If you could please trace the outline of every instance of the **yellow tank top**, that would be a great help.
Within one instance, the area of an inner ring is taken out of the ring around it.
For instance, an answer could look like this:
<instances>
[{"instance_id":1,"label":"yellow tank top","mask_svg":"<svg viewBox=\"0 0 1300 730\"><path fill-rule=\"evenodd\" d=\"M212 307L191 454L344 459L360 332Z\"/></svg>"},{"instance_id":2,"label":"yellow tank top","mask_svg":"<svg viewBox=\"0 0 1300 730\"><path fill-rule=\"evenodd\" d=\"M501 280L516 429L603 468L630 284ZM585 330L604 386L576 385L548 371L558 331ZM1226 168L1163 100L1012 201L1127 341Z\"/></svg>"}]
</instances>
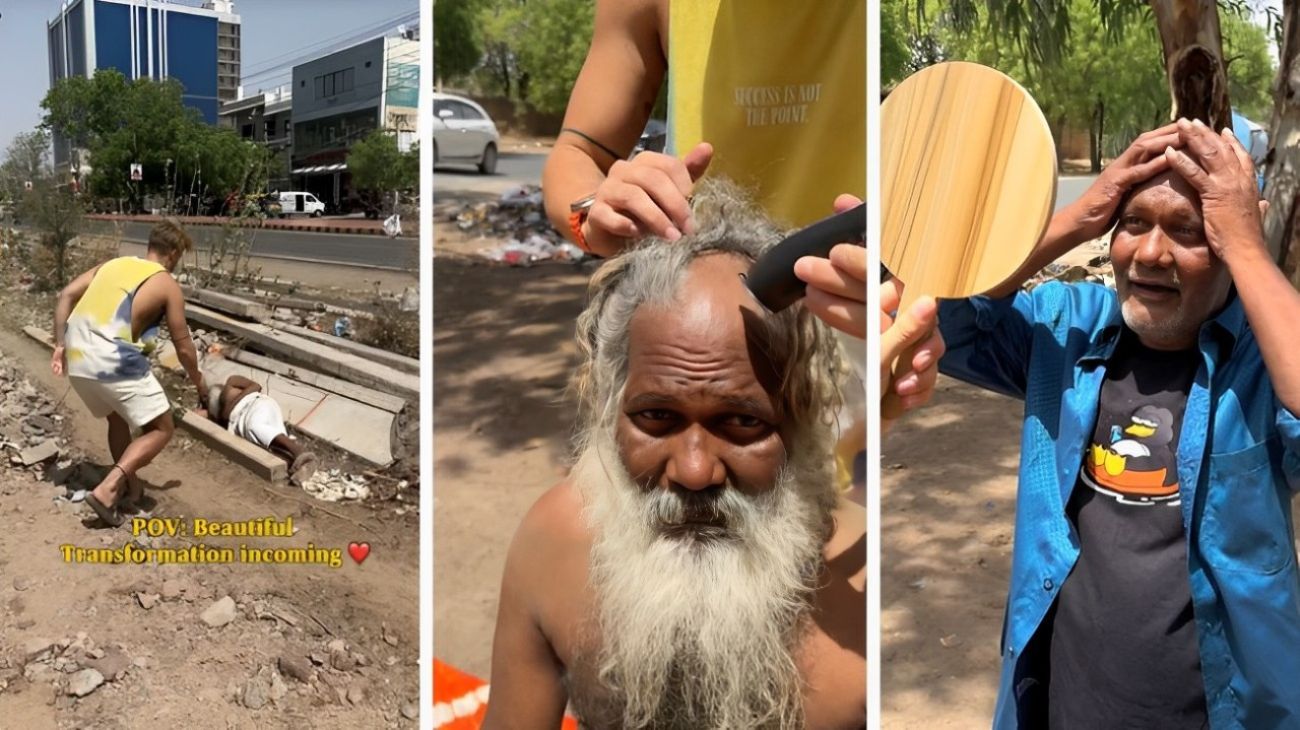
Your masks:
<instances>
[{"instance_id":1,"label":"yellow tank top","mask_svg":"<svg viewBox=\"0 0 1300 730\"><path fill-rule=\"evenodd\" d=\"M723 174L755 192L760 203L773 218L793 228L831 215L834 196L843 193L866 196L866 0L817 0L809 3L784 0L669 0L669 138L673 153L682 156L702 140L713 144L716 153L707 174Z\"/></svg>"},{"instance_id":2,"label":"yellow tank top","mask_svg":"<svg viewBox=\"0 0 1300 730\"><path fill-rule=\"evenodd\" d=\"M155 323L142 332L138 340L132 337L132 310L135 294L141 284L150 277L166 270L160 264L136 257L119 257L101 265L89 286L68 318L65 334L65 349L69 375L109 382L136 379L150 373L149 355L156 342L159 325Z\"/></svg>"}]
</instances>

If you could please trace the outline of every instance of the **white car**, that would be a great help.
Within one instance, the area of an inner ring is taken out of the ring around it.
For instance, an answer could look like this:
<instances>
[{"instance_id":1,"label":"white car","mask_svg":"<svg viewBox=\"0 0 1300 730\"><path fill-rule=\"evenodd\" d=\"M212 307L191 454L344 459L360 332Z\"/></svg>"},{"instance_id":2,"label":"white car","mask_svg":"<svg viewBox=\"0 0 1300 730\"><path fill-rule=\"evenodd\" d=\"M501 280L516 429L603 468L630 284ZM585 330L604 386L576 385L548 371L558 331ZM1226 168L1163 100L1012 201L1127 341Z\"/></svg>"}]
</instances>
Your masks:
<instances>
[{"instance_id":1,"label":"white car","mask_svg":"<svg viewBox=\"0 0 1300 730\"><path fill-rule=\"evenodd\" d=\"M433 97L433 148L434 164L449 163L475 164L482 174L493 174L496 170L500 137L495 124L487 113L480 105L466 98L449 94L435 93Z\"/></svg>"}]
</instances>

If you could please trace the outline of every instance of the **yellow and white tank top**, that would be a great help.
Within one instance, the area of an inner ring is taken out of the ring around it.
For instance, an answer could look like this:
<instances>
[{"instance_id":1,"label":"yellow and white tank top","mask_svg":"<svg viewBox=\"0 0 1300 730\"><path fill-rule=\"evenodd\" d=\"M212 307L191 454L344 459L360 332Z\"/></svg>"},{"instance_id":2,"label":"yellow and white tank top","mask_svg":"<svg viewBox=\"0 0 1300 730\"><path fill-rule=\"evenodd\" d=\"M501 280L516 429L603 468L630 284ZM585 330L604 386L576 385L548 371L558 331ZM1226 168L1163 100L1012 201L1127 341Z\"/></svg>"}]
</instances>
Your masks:
<instances>
[{"instance_id":1,"label":"yellow and white tank top","mask_svg":"<svg viewBox=\"0 0 1300 730\"><path fill-rule=\"evenodd\" d=\"M155 346L158 333L158 323L154 323L144 330L138 341L132 337L132 311L135 294L142 283L152 276L166 270L158 263L136 257L119 257L101 265L88 288L70 315L65 330L65 348L69 375L107 382L130 380L146 376L150 371L149 355Z\"/></svg>"},{"instance_id":2,"label":"yellow and white tank top","mask_svg":"<svg viewBox=\"0 0 1300 730\"><path fill-rule=\"evenodd\" d=\"M830 215L835 195L846 192L864 198L866 189L866 0L817 0L809 3L786 0L669 0L669 141L671 153L681 156L703 140L716 148L708 174L723 174L753 191L768 214L788 227L800 227Z\"/></svg>"}]
</instances>

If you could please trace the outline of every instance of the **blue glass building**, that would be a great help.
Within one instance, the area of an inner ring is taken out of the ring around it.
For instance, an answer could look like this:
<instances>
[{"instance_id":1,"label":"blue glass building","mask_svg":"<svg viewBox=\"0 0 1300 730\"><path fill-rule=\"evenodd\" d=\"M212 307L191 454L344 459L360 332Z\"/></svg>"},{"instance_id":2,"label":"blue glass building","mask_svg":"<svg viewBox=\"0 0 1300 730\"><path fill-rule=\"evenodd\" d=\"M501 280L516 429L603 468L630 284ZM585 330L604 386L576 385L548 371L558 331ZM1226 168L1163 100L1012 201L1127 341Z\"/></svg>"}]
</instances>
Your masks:
<instances>
[{"instance_id":1,"label":"blue glass building","mask_svg":"<svg viewBox=\"0 0 1300 730\"><path fill-rule=\"evenodd\" d=\"M237 98L240 73L240 21L229 0L185 3L174 0L65 0L47 26L50 84L71 76L92 76L97 69L114 68L129 80L174 78L183 86L183 103L197 110L208 123L217 124L220 102ZM66 150L55 144L56 162L66 162Z\"/></svg>"}]
</instances>

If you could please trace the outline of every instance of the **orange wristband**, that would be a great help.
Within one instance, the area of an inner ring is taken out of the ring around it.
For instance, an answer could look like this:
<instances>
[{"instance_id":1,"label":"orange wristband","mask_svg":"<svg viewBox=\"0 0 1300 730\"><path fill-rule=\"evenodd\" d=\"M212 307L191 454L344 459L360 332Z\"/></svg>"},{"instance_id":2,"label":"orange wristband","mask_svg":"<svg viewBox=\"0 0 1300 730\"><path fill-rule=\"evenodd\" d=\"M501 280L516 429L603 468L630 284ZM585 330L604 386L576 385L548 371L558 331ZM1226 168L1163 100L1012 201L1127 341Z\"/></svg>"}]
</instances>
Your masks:
<instances>
[{"instance_id":1,"label":"orange wristband","mask_svg":"<svg viewBox=\"0 0 1300 730\"><path fill-rule=\"evenodd\" d=\"M588 210L583 210L575 211L570 214L569 221L570 230L573 235L574 242L585 253L594 255L589 246L582 231L582 226L586 219Z\"/></svg>"}]
</instances>

